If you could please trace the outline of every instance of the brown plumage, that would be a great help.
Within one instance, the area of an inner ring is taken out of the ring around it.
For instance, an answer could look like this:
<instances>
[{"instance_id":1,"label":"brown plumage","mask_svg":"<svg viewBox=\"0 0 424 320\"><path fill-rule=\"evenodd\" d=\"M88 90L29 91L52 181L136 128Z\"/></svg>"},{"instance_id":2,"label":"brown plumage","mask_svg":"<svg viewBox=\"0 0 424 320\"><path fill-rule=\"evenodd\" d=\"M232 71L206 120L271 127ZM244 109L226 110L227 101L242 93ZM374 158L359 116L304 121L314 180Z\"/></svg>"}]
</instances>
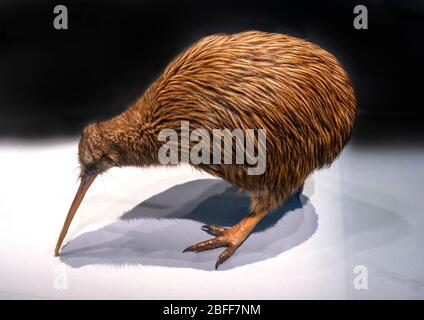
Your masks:
<instances>
[{"instance_id":1,"label":"brown plumage","mask_svg":"<svg viewBox=\"0 0 424 320\"><path fill-rule=\"evenodd\" d=\"M83 132L79 147L79 156L83 181L112 167L136 166L141 167L159 165L158 152L163 143L157 139L161 129L173 129L180 133L181 121L189 120L191 130L203 128L210 132L214 129L266 129L266 171L261 175L246 175L246 164L191 164L195 167L226 180L239 187L251 192L251 213L238 224L231 228L222 228L215 226L205 226L204 230L216 236L214 239L189 247L187 251L198 251L223 246L228 247L219 257L217 266L230 257L250 233L261 218L277 207L302 186L306 178L315 170L331 164L346 144L352 131L356 105L354 91L348 76L334 56L312 43L286 35L253 31L235 34L221 34L209 36L201 39L174 59L162 74L130 108L113 119L88 126ZM75 200L73 207L78 207L85 191L81 191L82 196Z\"/></svg>"}]
</instances>

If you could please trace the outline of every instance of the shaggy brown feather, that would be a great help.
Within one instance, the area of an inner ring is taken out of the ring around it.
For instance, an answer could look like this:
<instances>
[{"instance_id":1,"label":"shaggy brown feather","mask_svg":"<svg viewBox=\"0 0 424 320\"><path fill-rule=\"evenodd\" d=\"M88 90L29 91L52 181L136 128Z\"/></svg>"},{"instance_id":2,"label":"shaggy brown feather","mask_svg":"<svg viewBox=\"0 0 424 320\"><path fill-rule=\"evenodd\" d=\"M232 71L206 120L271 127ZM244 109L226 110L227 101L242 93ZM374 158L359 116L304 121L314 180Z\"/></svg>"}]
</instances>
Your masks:
<instances>
[{"instance_id":1,"label":"shaggy brown feather","mask_svg":"<svg viewBox=\"0 0 424 320\"><path fill-rule=\"evenodd\" d=\"M143 96L122 114L110 120L91 125L84 130L79 147L79 154L82 171L91 170L100 173L114 166L140 166L159 165L158 151L162 144L157 137L162 128L173 129L180 133L181 121L189 121L191 130L202 128L212 133L212 129L266 129L266 172L262 175L247 175L246 165L229 164L202 164L193 166L230 182L252 193L251 211L255 212L268 211L277 207L303 184L306 178L315 170L331 164L347 143L351 133L356 109L355 94L348 76L334 56L313 43L286 35L252 31L235 34L218 34L203 38L175 58L156 81L147 89Z\"/></svg>"}]
</instances>

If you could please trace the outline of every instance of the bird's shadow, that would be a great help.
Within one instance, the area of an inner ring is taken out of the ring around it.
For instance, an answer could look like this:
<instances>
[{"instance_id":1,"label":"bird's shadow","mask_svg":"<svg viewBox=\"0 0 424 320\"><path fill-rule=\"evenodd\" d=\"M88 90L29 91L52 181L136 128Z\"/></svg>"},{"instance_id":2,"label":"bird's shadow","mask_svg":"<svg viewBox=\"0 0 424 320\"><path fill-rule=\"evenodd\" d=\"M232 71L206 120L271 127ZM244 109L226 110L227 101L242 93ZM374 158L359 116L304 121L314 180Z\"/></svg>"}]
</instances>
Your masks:
<instances>
[{"instance_id":1,"label":"bird's shadow","mask_svg":"<svg viewBox=\"0 0 424 320\"><path fill-rule=\"evenodd\" d=\"M247 193L242 192L224 181L212 179L201 179L174 186L144 201L118 219L102 228L79 235L63 248L60 258L65 264L76 268L88 265L151 265L173 267L188 267L204 270L213 270L215 261L222 248L198 253L182 253L183 248L211 237L199 228L205 224L215 224L221 226L232 226L242 219L249 211L250 198ZM314 208L306 196L295 193L284 205L268 215L260 222L250 236L229 260L219 268L228 269L274 257L302 243L314 234L318 225L318 218Z\"/></svg>"}]
</instances>

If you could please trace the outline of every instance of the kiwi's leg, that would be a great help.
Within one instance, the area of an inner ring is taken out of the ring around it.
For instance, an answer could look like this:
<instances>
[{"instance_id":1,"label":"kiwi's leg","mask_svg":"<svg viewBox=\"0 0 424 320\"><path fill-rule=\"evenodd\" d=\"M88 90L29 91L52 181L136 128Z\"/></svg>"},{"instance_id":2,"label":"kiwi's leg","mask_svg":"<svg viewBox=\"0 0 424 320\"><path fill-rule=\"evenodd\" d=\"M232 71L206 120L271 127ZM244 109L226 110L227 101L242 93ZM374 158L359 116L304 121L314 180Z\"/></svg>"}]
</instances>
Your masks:
<instances>
[{"instance_id":1,"label":"kiwi's leg","mask_svg":"<svg viewBox=\"0 0 424 320\"><path fill-rule=\"evenodd\" d=\"M210 234L215 236L215 238L201 242L186 248L183 252L191 251L196 252L222 247L227 247L219 256L215 266L215 270L225 261L232 256L237 249L246 239L251 233L257 224L268 212L267 210L261 210L261 211L249 214L238 223L230 228L225 228L212 225L206 225L201 228Z\"/></svg>"}]
</instances>

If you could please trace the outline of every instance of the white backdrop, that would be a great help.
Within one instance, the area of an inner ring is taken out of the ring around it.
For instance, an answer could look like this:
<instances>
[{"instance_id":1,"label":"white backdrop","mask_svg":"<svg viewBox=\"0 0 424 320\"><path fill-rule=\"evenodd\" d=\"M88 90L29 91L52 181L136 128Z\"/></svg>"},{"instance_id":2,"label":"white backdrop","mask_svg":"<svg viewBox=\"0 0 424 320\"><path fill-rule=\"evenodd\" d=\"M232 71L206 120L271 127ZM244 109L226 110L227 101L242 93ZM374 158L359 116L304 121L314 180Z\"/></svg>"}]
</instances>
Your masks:
<instances>
[{"instance_id":1,"label":"white backdrop","mask_svg":"<svg viewBox=\"0 0 424 320\"><path fill-rule=\"evenodd\" d=\"M331 168L320 171L308 179L300 203L294 198L267 218L229 260L214 272L214 264L221 249L200 253L181 253L185 247L210 237L199 228L204 224L232 225L246 213L249 198L224 182L185 166L173 168L133 169L115 169L95 181L75 217L60 257L53 257L53 249L70 204L77 189L77 140L24 144L18 141L2 141L0 145L0 298L92 298L143 299L265 299L424 298L423 210L424 202L422 195L424 176L423 150L377 150L348 147ZM356 290L353 284L355 279L354 268L363 264L368 272L368 290Z\"/></svg>"}]
</instances>

